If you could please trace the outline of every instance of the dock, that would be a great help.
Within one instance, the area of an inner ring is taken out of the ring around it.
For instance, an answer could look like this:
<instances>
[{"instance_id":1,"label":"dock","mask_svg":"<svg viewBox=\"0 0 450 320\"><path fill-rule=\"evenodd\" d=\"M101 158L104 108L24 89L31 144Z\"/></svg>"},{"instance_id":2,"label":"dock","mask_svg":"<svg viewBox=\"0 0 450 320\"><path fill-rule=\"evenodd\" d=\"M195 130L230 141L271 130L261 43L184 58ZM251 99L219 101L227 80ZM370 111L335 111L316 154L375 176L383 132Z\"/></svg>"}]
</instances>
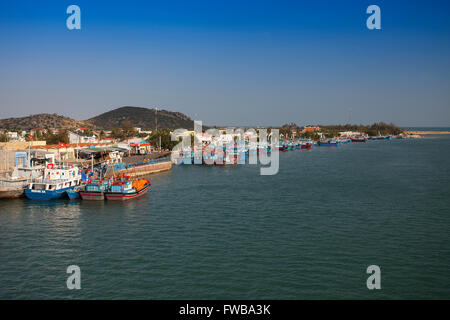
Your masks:
<instances>
[{"instance_id":1,"label":"dock","mask_svg":"<svg viewBox=\"0 0 450 320\"><path fill-rule=\"evenodd\" d=\"M163 153L163 154L151 155L153 156L145 155L138 155L124 158L123 161L125 164L126 168L115 172L109 171L106 174L107 177L111 177L114 175L120 175L124 174L128 176L133 177L143 176L155 173L171 170L172 168L172 162L169 157L168 158L169 153Z\"/></svg>"}]
</instances>

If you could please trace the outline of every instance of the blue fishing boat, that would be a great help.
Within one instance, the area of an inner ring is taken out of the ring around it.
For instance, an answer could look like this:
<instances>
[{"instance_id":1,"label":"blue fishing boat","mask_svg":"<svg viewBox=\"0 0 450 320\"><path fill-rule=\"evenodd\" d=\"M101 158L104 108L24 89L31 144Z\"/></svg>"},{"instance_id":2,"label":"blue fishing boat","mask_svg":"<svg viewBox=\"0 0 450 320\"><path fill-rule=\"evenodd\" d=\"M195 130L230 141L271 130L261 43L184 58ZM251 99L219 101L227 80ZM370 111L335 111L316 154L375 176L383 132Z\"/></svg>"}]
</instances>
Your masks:
<instances>
[{"instance_id":1,"label":"blue fishing boat","mask_svg":"<svg viewBox=\"0 0 450 320\"><path fill-rule=\"evenodd\" d=\"M321 140L319 141L318 142L318 146L337 146L340 144L336 141L332 140Z\"/></svg>"},{"instance_id":2,"label":"blue fishing boat","mask_svg":"<svg viewBox=\"0 0 450 320\"><path fill-rule=\"evenodd\" d=\"M67 195L70 200L76 200L81 198L80 195L80 187L78 186L74 188L66 191Z\"/></svg>"},{"instance_id":3,"label":"blue fishing boat","mask_svg":"<svg viewBox=\"0 0 450 320\"><path fill-rule=\"evenodd\" d=\"M110 188L111 184L111 179L107 178L102 178L98 179L88 180L86 184L83 189L79 192L80 195L83 200L104 200L105 198L105 192Z\"/></svg>"},{"instance_id":4,"label":"blue fishing boat","mask_svg":"<svg viewBox=\"0 0 450 320\"><path fill-rule=\"evenodd\" d=\"M32 181L25 190L25 195L28 199L35 200L40 200L44 201L58 199L68 195L67 191L71 191L76 187L80 185L81 180L81 176L78 168L71 166L62 166L56 167L52 164L48 164L44 171L43 177Z\"/></svg>"}]
</instances>

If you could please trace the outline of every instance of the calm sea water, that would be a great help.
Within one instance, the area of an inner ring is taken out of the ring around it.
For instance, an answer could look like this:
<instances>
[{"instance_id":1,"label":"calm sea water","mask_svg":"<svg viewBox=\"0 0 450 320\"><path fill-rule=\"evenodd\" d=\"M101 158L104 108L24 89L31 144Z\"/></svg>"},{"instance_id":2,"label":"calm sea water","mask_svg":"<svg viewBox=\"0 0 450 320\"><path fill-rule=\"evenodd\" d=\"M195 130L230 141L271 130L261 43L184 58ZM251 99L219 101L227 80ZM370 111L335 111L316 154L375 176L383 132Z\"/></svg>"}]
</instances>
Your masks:
<instances>
[{"instance_id":1,"label":"calm sea water","mask_svg":"<svg viewBox=\"0 0 450 320\"><path fill-rule=\"evenodd\" d=\"M310 151L293 151L280 154L280 173L274 176L260 176L258 166L212 167L181 166L167 173L152 176L152 191L143 198L126 203L56 201L47 203L16 200L0 202L0 299L68 299L76 298L99 299L331 299L357 298L413 299L450 298L450 136L435 136L416 140L393 140L344 145L337 148L318 147ZM381 290L369 291L366 287L366 267L373 264L381 266ZM73 264L81 267L81 290L69 291L66 287L66 267Z\"/></svg>"}]
</instances>

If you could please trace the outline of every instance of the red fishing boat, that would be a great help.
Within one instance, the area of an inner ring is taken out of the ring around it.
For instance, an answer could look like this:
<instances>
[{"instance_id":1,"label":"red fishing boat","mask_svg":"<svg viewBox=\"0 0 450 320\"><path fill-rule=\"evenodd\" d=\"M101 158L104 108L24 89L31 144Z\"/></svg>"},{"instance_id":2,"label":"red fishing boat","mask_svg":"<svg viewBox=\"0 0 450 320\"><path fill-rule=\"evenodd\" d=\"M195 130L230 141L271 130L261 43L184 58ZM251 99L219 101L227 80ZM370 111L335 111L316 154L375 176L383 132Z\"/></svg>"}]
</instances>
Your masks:
<instances>
[{"instance_id":1,"label":"red fishing boat","mask_svg":"<svg viewBox=\"0 0 450 320\"><path fill-rule=\"evenodd\" d=\"M311 143L305 143L307 144L303 144L301 145L301 149L311 149L312 145Z\"/></svg>"},{"instance_id":2,"label":"red fishing boat","mask_svg":"<svg viewBox=\"0 0 450 320\"><path fill-rule=\"evenodd\" d=\"M353 142L366 142L367 139L364 137L352 137L351 140Z\"/></svg>"}]
</instances>

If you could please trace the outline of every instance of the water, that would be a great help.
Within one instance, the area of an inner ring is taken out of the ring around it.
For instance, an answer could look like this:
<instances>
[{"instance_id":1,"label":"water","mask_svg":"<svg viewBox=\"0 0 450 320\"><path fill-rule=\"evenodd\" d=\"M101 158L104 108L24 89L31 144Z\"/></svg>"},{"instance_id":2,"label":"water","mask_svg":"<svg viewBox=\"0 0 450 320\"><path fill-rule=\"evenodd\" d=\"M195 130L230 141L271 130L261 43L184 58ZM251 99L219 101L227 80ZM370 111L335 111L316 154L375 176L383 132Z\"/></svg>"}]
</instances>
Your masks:
<instances>
[{"instance_id":1,"label":"water","mask_svg":"<svg viewBox=\"0 0 450 320\"><path fill-rule=\"evenodd\" d=\"M274 176L260 176L258 166L212 167L184 166L153 176L151 192L143 198L125 203L56 201L43 203L21 199L0 202L0 299L64 299L68 298L113 299L337 299L351 298L416 299L450 298L450 161L450 136L434 136L416 140L374 141L337 147L317 147L310 151L293 151L280 154L280 173ZM66 267L73 264L81 266L81 291L66 289ZM366 267L373 264L381 266L381 290L366 289Z\"/></svg>"}]
</instances>

